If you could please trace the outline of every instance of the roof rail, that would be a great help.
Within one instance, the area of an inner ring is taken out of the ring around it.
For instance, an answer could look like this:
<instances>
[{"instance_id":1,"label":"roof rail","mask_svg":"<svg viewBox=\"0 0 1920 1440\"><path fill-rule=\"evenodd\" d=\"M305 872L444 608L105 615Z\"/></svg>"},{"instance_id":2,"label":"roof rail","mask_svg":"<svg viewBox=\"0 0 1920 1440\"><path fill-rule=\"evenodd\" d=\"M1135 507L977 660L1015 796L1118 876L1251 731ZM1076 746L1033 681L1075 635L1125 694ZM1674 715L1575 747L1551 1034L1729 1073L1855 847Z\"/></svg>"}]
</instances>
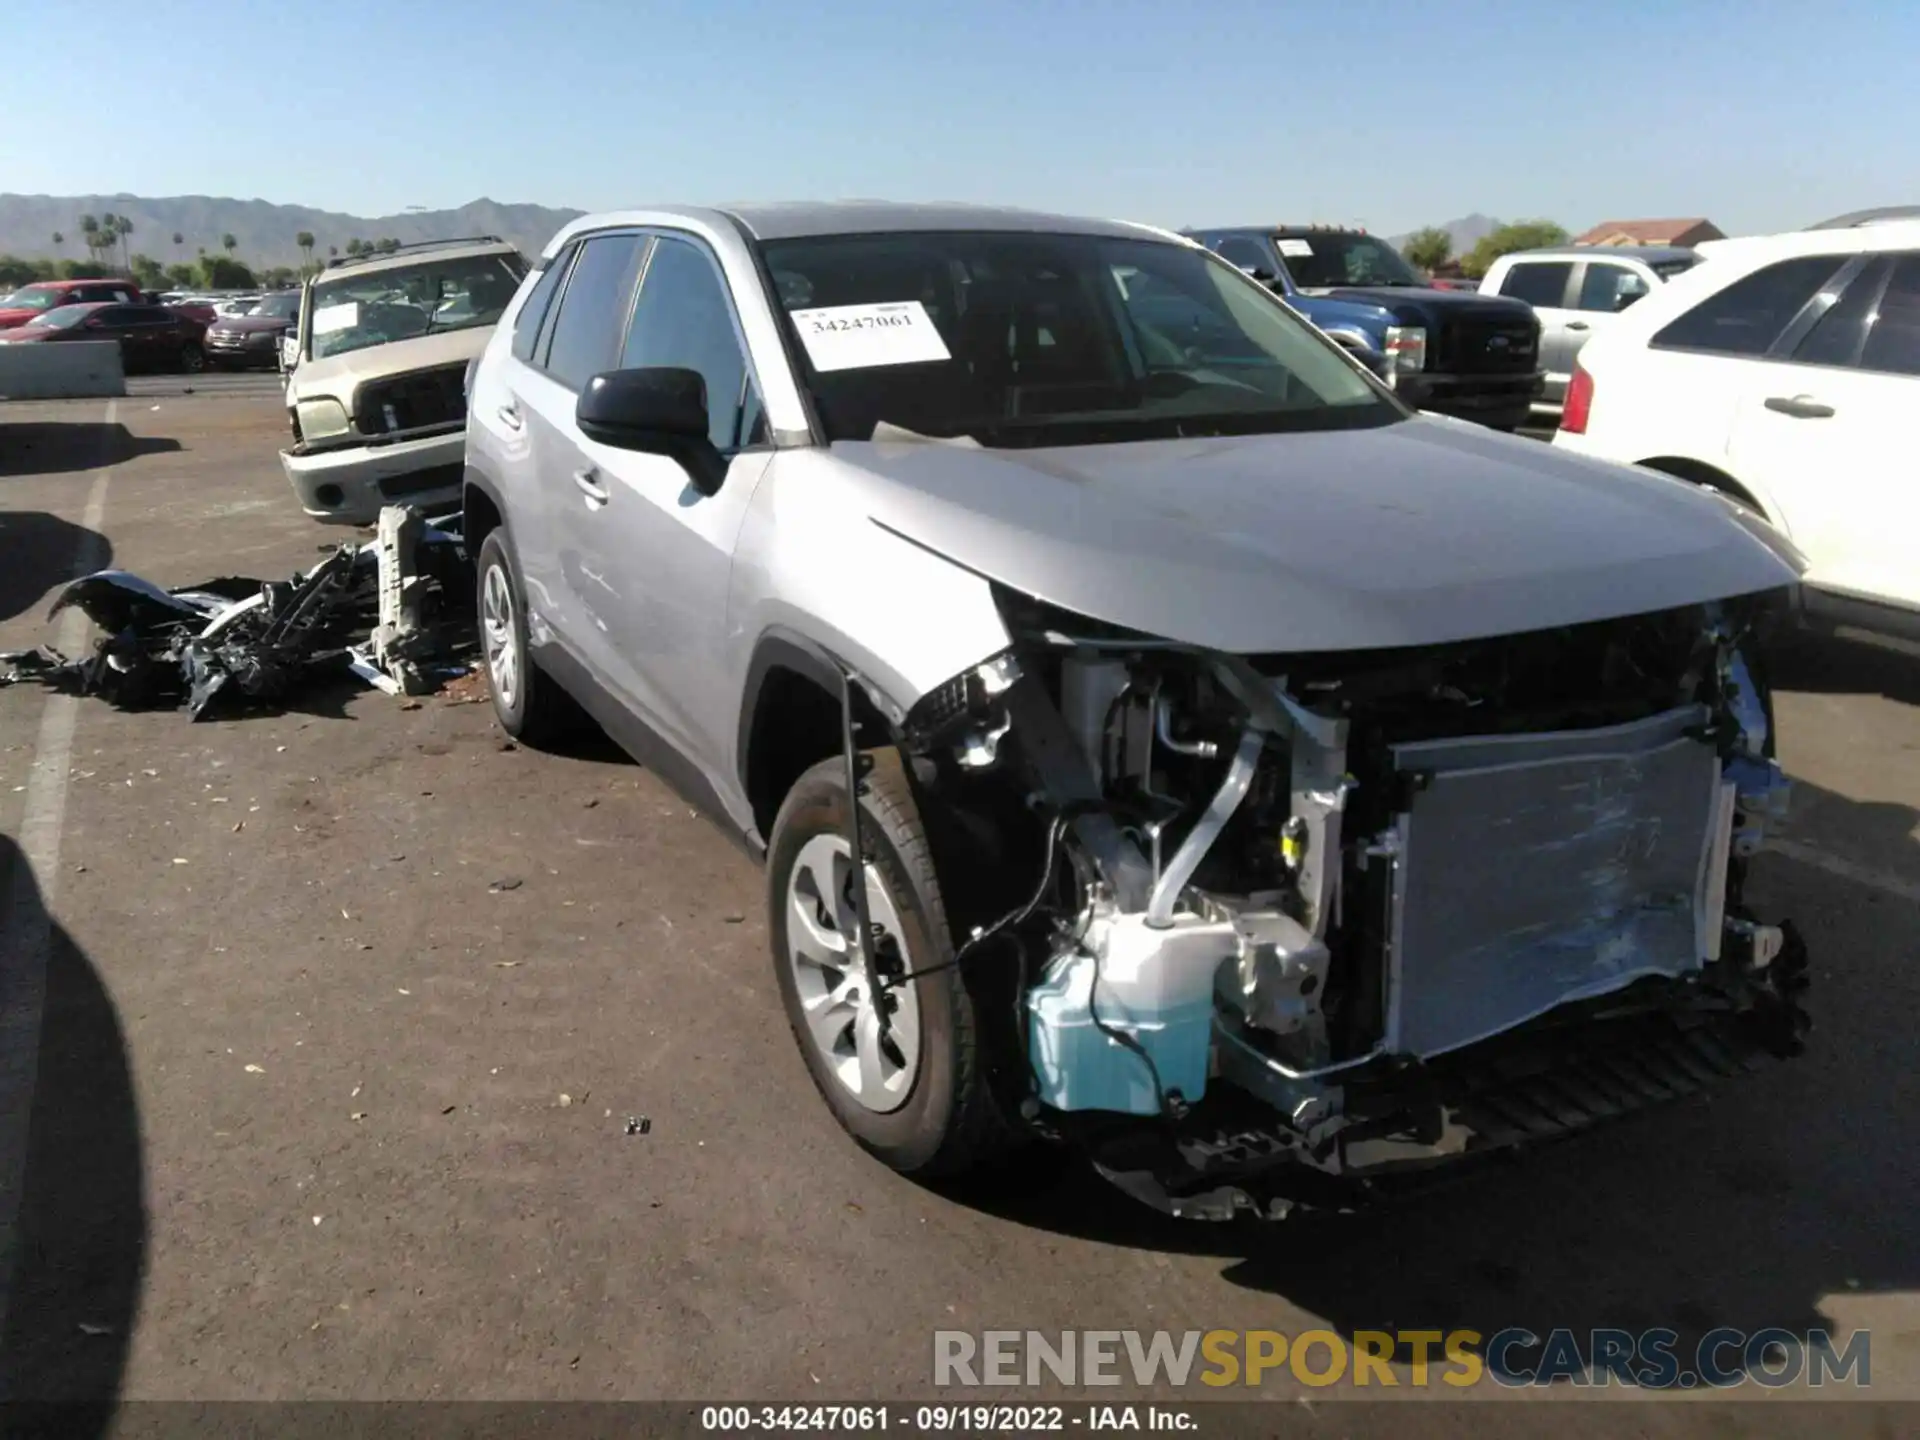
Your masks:
<instances>
[{"instance_id":1,"label":"roof rail","mask_svg":"<svg viewBox=\"0 0 1920 1440\"><path fill-rule=\"evenodd\" d=\"M343 256L329 259L324 269L332 270L417 251L466 245L506 242L498 235L478 235L474 236L445 238L406 243L390 249L368 251L356 256Z\"/></svg>"},{"instance_id":2,"label":"roof rail","mask_svg":"<svg viewBox=\"0 0 1920 1440\"><path fill-rule=\"evenodd\" d=\"M1876 208L1853 212L1821 222L1805 228L1811 230L1824 230L1858 228L1875 224L1920 218L1920 206L1907 205Z\"/></svg>"}]
</instances>

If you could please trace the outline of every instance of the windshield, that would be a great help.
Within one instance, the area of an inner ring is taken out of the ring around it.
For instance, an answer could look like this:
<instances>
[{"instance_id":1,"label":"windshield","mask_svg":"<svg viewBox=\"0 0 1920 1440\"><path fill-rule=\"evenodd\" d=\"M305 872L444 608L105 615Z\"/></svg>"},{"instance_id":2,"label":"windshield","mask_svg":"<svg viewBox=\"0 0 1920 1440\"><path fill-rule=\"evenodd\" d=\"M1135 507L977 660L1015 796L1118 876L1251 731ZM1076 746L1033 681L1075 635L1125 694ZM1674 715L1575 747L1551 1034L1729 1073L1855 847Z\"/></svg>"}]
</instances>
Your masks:
<instances>
[{"instance_id":1,"label":"windshield","mask_svg":"<svg viewBox=\"0 0 1920 1440\"><path fill-rule=\"evenodd\" d=\"M494 324L516 292L525 267L518 255L487 254L418 264L319 281L314 285L308 322L310 357L321 358L436 332Z\"/></svg>"},{"instance_id":2,"label":"windshield","mask_svg":"<svg viewBox=\"0 0 1920 1440\"><path fill-rule=\"evenodd\" d=\"M1699 256L1692 256L1653 262L1651 268L1664 282L1690 269L1701 261Z\"/></svg>"},{"instance_id":3,"label":"windshield","mask_svg":"<svg viewBox=\"0 0 1920 1440\"><path fill-rule=\"evenodd\" d=\"M763 252L802 358L804 379L831 440L869 440L880 425L937 438L967 437L990 446L1040 446L1179 436L1335 429L1390 423L1405 414L1331 344L1260 286L1198 248L1161 242L1059 234L964 232L860 235L771 242Z\"/></svg>"},{"instance_id":4,"label":"windshield","mask_svg":"<svg viewBox=\"0 0 1920 1440\"><path fill-rule=\"evenodd\" d=\"M86 319L98 307L90 304L75 304L58 307L48 310L31 322L34 327L63 329L74 327Z\"/></svg>"},{"instance_id":5,"label":"windshield","mask_svg":"<svg viewBox=\"0 0 1920 1440\"><path fill-rule=\"evenodd\" d=\"M1295 285L1303 289L1331 288L1345 286L1423 286L1425 282L1393 247L1372 236L1349 232L1315 232L1304 235L1279 235L1274 241Z\"/></svg>"},{"instance_id":6,"label":"windshield","mask_svg":"<svg viewBox=\"0 0 1920 1440\"><path fill-rule=\"evenodd\" d=\"M298 290L271 295L263 299L250 313L253 317L265 317L291 320L297 317L300 305L300 295Z\"/></svg>"},{"instance_id":7,"label":"windshield","mask_svg":"<svg viewBox=\"0 0 1920 1440\"><path fill-rule=\"evenodd\" d=\"M52 289L37 289L29 287L18 290L0 300L0 307L38 311L47 310L51 307L60 292Z\"/></svg>"}]
</instances>

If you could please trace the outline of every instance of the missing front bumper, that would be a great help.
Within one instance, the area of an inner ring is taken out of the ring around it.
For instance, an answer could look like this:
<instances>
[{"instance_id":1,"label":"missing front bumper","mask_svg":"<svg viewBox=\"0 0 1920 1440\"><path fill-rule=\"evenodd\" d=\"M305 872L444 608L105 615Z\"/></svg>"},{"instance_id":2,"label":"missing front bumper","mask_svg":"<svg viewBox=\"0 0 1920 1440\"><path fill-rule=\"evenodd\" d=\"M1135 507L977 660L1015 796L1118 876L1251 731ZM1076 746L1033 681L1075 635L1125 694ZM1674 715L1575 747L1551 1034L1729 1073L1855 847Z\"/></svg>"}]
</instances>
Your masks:
<instances>
[{"instance_id":1,"label":"missing front bumper","mask_svg":"<svg viewBox=\"0 0 1920 1440\"><path fill-rule=\"evenodd\" d=\"M1339 1088L1305 1084L1287 1111L1234 1086L1220 1085L1176 1127L1147 1128L1073 1116L1064 1128L1109 1180L1147 1204L1178 1217L1223 1220L1245 1213L1280 1219L1295 1208L1355 1210L1417 1192L1488 1159L1567 1137L1681 1099L1778 1056L1796 1054L1805 1031L1806 952L1797 931L1785 925L1780 949L1758 975L1731 959L1694 982L1651 981L1618 995L1571 1005L1513 1031L1425 1063L1376 1062L1342 1074Z\"/></svg>"}]
</instances>

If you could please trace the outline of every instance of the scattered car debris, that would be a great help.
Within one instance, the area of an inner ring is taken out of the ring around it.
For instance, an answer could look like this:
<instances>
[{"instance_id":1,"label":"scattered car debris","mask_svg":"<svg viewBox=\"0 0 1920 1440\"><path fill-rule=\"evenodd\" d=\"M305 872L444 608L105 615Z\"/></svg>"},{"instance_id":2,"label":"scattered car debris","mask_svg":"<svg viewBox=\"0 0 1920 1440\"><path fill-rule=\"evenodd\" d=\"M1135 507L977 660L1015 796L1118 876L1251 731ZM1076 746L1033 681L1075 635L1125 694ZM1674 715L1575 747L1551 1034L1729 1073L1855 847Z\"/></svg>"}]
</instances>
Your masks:
<instances>
[{"instance_id":1,"label":"scattered car debris","mask_svg":"<svg viewBox=\"0 0 1920 1440\"><path fill-rule=\"evenodd\" d=\"M632 1136L649 1134L651 1129L651 1122L649 1117L643 1116L628 1116L625 1123L625 1135Z\"/></svg>"},{"instance_id":2,"label":"scattered car debris","mask_svg":"<svg viewBox=\"0 0 1920 1440\"><path fill-rule=\"evenodd\" d=\"M221 695L282 704L316 679L343 669L392 694L416 694L430 687L436 653L447 659L472 642L472 573L455 517L430 522L412 507L390 506L383 513L375 541L333 549L319 564L282 582L228 576L170 590L122 570L106 570L77 579L61 590L48 618L76 606L105 632L88 657L70 659L49 648L0 654L0 684L32 680L63 690L97 695L126 710L182 703L190 720L200 720Z\"/></svg>"},{"instance_id":3,"label":"scattered car debris","mask_svg":"<svg viewBox=\"0 0 1920 1440\"><path fill-rule=\"evenodd\" d=\"M523 880L517 877L506 877L491 882L488 888L490 893L500 893L519 889L524 884Z\"/></svg>"}]
</instances>

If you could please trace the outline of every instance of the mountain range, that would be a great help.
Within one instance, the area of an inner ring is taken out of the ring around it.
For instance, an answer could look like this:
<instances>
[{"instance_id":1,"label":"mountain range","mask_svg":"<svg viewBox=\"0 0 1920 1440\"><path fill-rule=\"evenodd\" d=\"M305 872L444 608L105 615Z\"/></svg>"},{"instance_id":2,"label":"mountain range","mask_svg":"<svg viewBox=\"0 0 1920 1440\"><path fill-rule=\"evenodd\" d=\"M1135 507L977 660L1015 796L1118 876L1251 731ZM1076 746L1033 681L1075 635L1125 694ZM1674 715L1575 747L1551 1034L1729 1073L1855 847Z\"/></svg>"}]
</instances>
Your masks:
<instances>
[{"instance_id":1,"label":"mountain range","mask_svg":"<svg viewBox=\"0 0 1920 1440\"><path fill-rule=\"evenodd\" d=\"M235 257L253 267L296 266L304 259L294 238L303 231L313 234L318 257L345 247L350 239L412 241L470 235L499 235L529 253L538 252L560 227L584 212L529 204L506 204L483 198L454 209L412 210L395 215L364 217L266 201L190 196L150 199L124 194L65 197L0 193L0 255L87 257L80 236L79 218L109 212L129 218L134 226L127 248L165 263L193 259L200 249L220 255L225 234L236 237ZM1452 236L1455 255L1464 254L1501 222L1476 212L1440 226ZM62 233L65 242L56 249L52 236ZM1409 236L1388 237L1397 248Z\"/></svg>"},{"instance_id":2,"label":"mountain range","mask_svg":"<svg viewBox=\"0 0 1920 1440\"><path fill-rule=\"evenodd\" d=\"M201 196L144 198L128 194L61 197L0 193L0 256L88 258L80 233L80 217L110 212L131 219L134 228L126 243L129 253L145 253L164 264L193 260L200 249L219 256L225 234L236 237L234 257L253 267L296 266L304 259L294 237L304 231L314 235L316 256L325 257L333 246L344 252L349 239L411 241L474 235L499 235L529 253L537 253L560 227L583 212L480 199L455 209L408 211L397 215L363 217L294 205ZM52 235L62 233L65 242L56 249Z\"/></svg>"},{"instance_id":3,"label":"mountain range","mask_svg":"<svg viewBox=\"0 0 1920 1440\"><path fill-rule=\"evenodd\" d=\"M1445 230L1452 238L1452 251L1455 256L1465 255L1483 238L1498 228L1504 222L1480 213L1474 213L1465 217L1447 222L1436 227ZM1413 232L1388 238L1388 243L1398 249L1410 238Z\"/></svg>"}]
</instances>

